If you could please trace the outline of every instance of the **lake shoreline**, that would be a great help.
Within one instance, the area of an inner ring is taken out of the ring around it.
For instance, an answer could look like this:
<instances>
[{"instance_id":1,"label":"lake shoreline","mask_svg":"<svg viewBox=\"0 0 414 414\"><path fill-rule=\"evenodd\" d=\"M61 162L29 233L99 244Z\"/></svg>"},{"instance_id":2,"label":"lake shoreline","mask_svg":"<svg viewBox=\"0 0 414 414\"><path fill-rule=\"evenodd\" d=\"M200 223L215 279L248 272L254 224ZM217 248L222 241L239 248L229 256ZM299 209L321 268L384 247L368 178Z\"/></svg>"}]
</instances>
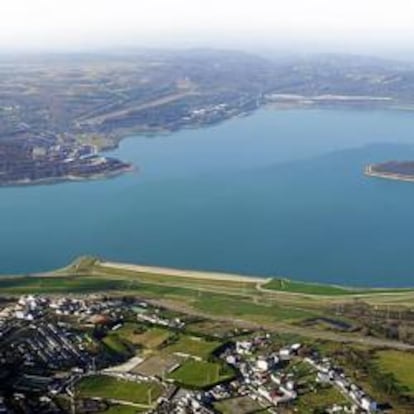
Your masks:
<instances>
[{"instance_id":1,"label":"lake shoreline","mask_svg":"<svg viewBox=\"0 0 414 414\"><path fill-rule=\"evenodd\" d=\"M294 278L288 278L275 275L263 276L248 275L215 271L208 271L189 269L180 269L173 267L163 267L152 265L143 265L131 263L109 261L102 259L97 259L89 257L81 257L63 267L45 272L41 272L25 274L16 274L8 275L0 274L0 280L15 278L53 278L82 277L84 272L83 267L92 269L91 274L104 270L104 272L130 272L137 275L142 274L166 277L188 279L201 281L230 282L237 283L254 284L258 290L263 292L296 293L281 289L267 288L266 285L273 281L279 281L283 284L293 283L317 289L333 288L343 290L343 295L359 295L380 294L385 295L397 293L413 292L414 286L399 287L389 286L378 286L374 287L364 285L358 286L334 283L313 281L305 281ZM302 295L307 293L295 292Z\"/></svg>"},{"instance_id":2,"label":"lake shoreline","mask_svg":"<svg viewBox=\"0 0 414 414\"><path fill-rule=\"evenodd\" d=\"M405 175L393 173L379 172L375 171L375 164L370 164L366 166L364 170L364 174L369 177L379 178L384 179L397 181L408 182L414 182L414 174L413 176L409 175Z\"/></svg>"},{"instance_id":3,"label":"lake shoreline","mask_svg":"<svg viewBox=\"0 0 414 414\"><path fill-rule=\"evenodd\" d=\"M369 180L363 174L364 165L386 159L414 159L413 117L394 112L328 111L322 110L264 111L217 126L184 131L157 139L129 136L112 156L140 166L140 174L124 174L113 180L71 182L66 185L43 185L21 188L2 188L2 248L0 273L11 275L40 273L63 266L83 254L106 258L111 261L262 276L276 275L302 281L376 287L406 287L412 285L413 259L408 237L413 229L411 205L414 201L414 193L405 185L384 186L376 180Z\"/></svg>"},{"instance_id":4,"label":"lake shoreline","mask_svg":"<svg viewBox=\"0 0 414 414\"><path fill-rule=\"evenodd\" d=\"M2 183L0 181L0 188L7 188L30 187L44 185L50 185L67 183L80 182L84 182L102 180L110 179L115 178L121 175L138 171L138 167L131 164L129 164L121 169L114 171L110 171L92 175L84 177L71 175L67 175L59 177L51 177L32 180L20 180Z\"/></svg>"}]
</instances>

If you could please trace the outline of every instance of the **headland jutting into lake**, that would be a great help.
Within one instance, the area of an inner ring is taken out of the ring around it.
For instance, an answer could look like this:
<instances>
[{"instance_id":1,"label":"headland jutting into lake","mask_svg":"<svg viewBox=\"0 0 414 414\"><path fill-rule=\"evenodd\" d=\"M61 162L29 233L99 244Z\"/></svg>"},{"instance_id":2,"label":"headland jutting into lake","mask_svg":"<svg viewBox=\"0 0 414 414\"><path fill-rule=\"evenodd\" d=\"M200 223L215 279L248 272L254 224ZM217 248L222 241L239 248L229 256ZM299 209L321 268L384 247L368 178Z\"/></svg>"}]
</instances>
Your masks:
<instances>
[{"instance_id":1,"label":"headland jutting into lake","mask_svg":"<svg viewBox=\"0 0 414 414\"><path fill-rule=\"evenodd\" d=\"M16 186L54 183L66 181L78 181L92 179L108 178L134 169L133 165L111 157L106 157L98 154L98 149L93 145L82 145L78 143L69 144L50 138L28 138L23 144L7 141L0 143L0 186Z\"/></svg>"}]
</instances>

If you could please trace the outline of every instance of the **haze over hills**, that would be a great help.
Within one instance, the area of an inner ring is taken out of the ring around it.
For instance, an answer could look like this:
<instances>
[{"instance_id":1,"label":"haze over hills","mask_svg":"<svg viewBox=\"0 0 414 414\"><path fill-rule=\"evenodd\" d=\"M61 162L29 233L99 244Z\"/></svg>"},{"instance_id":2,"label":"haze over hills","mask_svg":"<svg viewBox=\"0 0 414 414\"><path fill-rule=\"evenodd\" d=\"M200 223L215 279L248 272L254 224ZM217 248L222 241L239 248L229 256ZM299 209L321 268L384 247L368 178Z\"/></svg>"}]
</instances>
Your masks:
<instances>
[{"instance_id":1,"label":"haze over hills","mask_svg":"<svg viewBox=\"0 0 414 414\"><path fill-rule=\"evenodd\" d=\"M131 166L96 155L99 150L115 147L121 138L135 132L146 133L172 131L182 128L213 124L232 117L252 111L266 104L285 106L338 106L379 107L413 109L414 100L414 64L362 56L327 54L303 57L289 57L276 60L236 51L205 49L186 50L145 50L131 53L57 54L14 56L3 55L0 61L0 143L1 147L0 180L1 184L26 183L72 177L79 179L99 177L128 170ZM86 155L92 156L90 160L80 159ZM74 161L69 164L62 163L69 158Z\"/></svg>"}]
</instances>

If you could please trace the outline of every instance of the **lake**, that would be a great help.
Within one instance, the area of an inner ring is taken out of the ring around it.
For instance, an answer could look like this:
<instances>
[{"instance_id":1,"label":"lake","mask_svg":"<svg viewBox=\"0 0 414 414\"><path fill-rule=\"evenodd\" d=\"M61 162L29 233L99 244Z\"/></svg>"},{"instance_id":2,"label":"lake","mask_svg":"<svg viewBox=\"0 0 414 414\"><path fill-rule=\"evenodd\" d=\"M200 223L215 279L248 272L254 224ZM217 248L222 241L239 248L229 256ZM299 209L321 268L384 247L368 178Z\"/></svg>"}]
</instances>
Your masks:
<instances>
[{"instance_id":1,"label":"lake","mask_svg":"<svg viewBox=\"0 0 414 414\"><path fill-rule=\"evenodd\" d=\"M233 119L213 127L183 131L156 137L132 137L124 140L113 154L139 166L139 173L125 175L109 180L27 187L0 188L0 273L26 273L47 270L64 265L79 255L90 254L113 260L152 265L264 275L277 275L303 280L366 286L414 286L414 184L365 177L361 172L367 163L398 159L414 159L414 114L392 111L322 110L261 110L248 117Z\"/></svg>"}]
</instances>

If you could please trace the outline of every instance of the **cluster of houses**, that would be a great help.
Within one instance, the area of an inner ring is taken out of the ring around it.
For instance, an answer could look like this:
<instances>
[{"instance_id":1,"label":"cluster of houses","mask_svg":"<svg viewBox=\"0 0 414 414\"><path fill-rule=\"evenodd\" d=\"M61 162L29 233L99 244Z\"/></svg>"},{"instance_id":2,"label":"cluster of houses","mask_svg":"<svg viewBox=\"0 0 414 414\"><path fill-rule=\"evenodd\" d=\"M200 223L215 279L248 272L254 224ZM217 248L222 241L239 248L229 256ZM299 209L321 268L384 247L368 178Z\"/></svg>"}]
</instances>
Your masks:
<instances>
[{"instance_id":1,"label":"cluster of houses","mask_svg":"<svg viewBox=\"0 0 414 414\"><path fill-rule=\"evenodd\" d=\"M90 298L61 297L51 298L33 295L22 295L16 303L3 308L0 312L0 326L5 321L13 318L27 321L31 321L42 318L47 312L51 312L59 316L76 316L78 320L86 323L95 324L101 322L109 317L112 320L122 319L122 314L126 308L125 304L120 300L113 299L109 300L105 300ZM167 328L180 329L184 327L185 323L178 317L168 318L161 314L158 308L149 307L147 303L142 301L137 304L132 304L130 308L137 314L137 320L146 323L162 326Z\"/></svg>"},{"instance_id":2,"label":"cluster of houses","mask_svg":"<svg viewBox=\"0 0 414 414\"><path fill-rule=\"evenodd\" d=\"M4 320L14 318L21 320L31 321L42 318L48 310L58 315L64 315L68 316L72 315L82 317L88 317L95 314L108 312L110 310L117 309L120 305L120 301L97 301L64 297L51 299L46 297L33 295L22 295L16 303L3 308L0 312L0 320Z\"/></svg>"},{"instance_id":3,"label":"cluster of houses","mask_svg":"<svg viewBox=\"0 0 414 414\"><path fill-rule=\"evenodd\" d=\"M294 344L288 347L281 348L278 352L273 352L264 355L260 354L256 355L256 351L263 345L269 342L269 336L258 336L251 340L240 341L236 342L234 349L225 355L225 359L227 363L237 368L241 375L243 384L248 388L248 394L254 399L263 402L265 406L270 404L274 406L292 401L297 398L296 386L292 378L288 375L282 375L279 369L284 361L290 360L299 351L301 344Z\"/></svg>"},{"instance_id":4,"label":"cluster of houses","mask_svg":"<svg viewBox=\"0 0 414 414\"><path fill-rule=\"evenodd\" d=\"M290 360L297 357L302 345L298 343L283 347L277 351L265 352L261 351L269 344L269 337L265 335L256 337L250 340L237 341L234 347L227 350L223 355L227 363L235 367L241 373L241 394L248 395L262 405L270 405L276 407L281 404L287 404L297 399L298 395L294 374L285 368ZM378 412L376 402L370 397L338 368L333 366L329 359L320 359L314 353L312 357L307 356L301 359L309 364L315 372L315 382L326 384L336 387L350 403L343 406L335 405L331 407L331 412L373 413Z\"/></svg>"},{"instance_id":5,"label":"cluster of houses","mask_svg":"<svg viewBox=\"0 0 414 414\"><path fill-rule=\"evenodd\" d=\"M229 382L216 385L208 389L198 391L179 389L171 395L161 397L153 413L161 414L166 413L190 413L211 414L216 412L213 407L216 402L241 397L245 397L255 401L270 412L277 412L280 406L293 405L303 392L302 384L292 367L298 362L304 365L308 364L312 377L311 384L318 383L333 386L344 395L349 402L346 406L333 406L326 412L378 413L376 402L369 396L328 359L320 358L318 354L305 349L299 342L278 347L269 334L257 334L250 338L228 343L220 349L220 358L235 369L238 375ZM37 366L62 371L71 369L71 375L96 375L95 358L89 354L85 347L85 338L78 332L71 329L69 323L62 322L63 317L54 322L44 315L59 315L76 316L76 320L94 324L97 318L109 317L113 322L110 328L115 331L122 325L122 311L133 311L139 321L172 329L182 329L186 324L179 318L166 314L144 302L126 304L117 299L107 300L92 298L76 298L68 297L50 298L31 295L27 295L0 311L0 337L6 333L7 321L13 321L14 327L11 332L21 332L20 327L26 326L27 334L15 336L11 352L22 361L22 366L32 368ZM150 380L163 382L167 391L173 388L172 384L162 378L150 378L131 372L131 367L136 365L142 360L136 356L129 361L119 366L101 370L100 375L109 375L129 381L138 382ZM38 386L40 380L48 378L40 373L35 376L22 375L22 386L28 388ZM44 391L50 395L52 385L57 390L62 384L45 382ZM4 412L0 399L0 414ZM78 367L79 372L75 372L73 367ZM4 359L8 356L0 355Z\"/></svg>"},{"instance_id":6,"label":"cluster of houses","mask_svg":"<svg viewBox=\"0 0 414 414\"><path fill-rule=\"evenodd\" d=\"M85 351L84 346L85 340L81 335L56 324L41 322L31 329L32 332L16 337L12 345L15 358L19 356L25 366L34 368L39 367L40 372L44 368L55 369L60 369L75 366L88 366L91 361L89 354Z\"/></svg>"},{"instance_id":7,"label":"cluster of houses","mask_svg":"<svg viewBox=\"0 0 414 414\"><path fill-rule=\"evenodd\" d=\"M331 362L328 358L319 359L314 357L306 357L304 360L317 370L317 381L324 383L329 383L336 387L342 393L352 401L355 406L355 409L359 408L368 413L373 413L377 412L377 403L370 397L357 385L338 368L333 366Z\"/></svg>"},{"instance_id":8,"label":"cluster of houses","mask_svg":"<svg viewBox=\"0 0 414 414\"><path fill-rule=\"evenodd\" d=\"M218 114L226 111L228 107L228 104L224 103L220 103L222 104L209 105L203 108L193 109L190 113L190 117L193 118L200 118L213 114Z\"/></svg>"},{"instance_id":9,"label":"cluster of houses","mask_svg":"<svg viewBox=\"0 0 414 414\"><path fill-rule=\"evenodd\" d=\"M165 317L159 315L157 308L152 312L142 312L137 314L137 320L143 322L164 327L176 329L182 329L186 324L179 318L175 318L169 319Z\"/></svg>"},{"instance_id":10,"label":"cluster of houses","mask_svg":"<svg viewBox=\"0 0 414 414\"><path fill-rule=\"evenodd\" d=\"M44 314L45 307L47 307L48 301L46 298L41 297L37 297L33 295L28 295L20 297L20 298L14 308L14 314L15 318L30 321L41 318Z\"/></svg>"},{"instance_id":11,"label":"cluster of houses","mask_svg":"<svg viewBox=\"0 0 414 414\"><path fill-rule=\"evenodd\" d=\"M190 413L199 414L217 414L211 407L211 400L209 397L207 392L199 391L195 391L180 389L168 398L163 398L159 404L151 412L151 414L186 414Z\"/></svg>"},{"instance_id":12,"label":"cluster of houses","mask_svg":"<svg viewBox=\"0 0 414 414\"><path fill-rule=\"evenodd\" d=\"M104 301L98 300L94 300L80 299L68 297L62 297L60 298L52 299L49 304L49 308L57 315L64 315L68 316L71 315L79 317L79 319L89 319L94 316L112 313L121 308L122 304L120 300L108 300Z\"/></svg>"}]
</instances>

